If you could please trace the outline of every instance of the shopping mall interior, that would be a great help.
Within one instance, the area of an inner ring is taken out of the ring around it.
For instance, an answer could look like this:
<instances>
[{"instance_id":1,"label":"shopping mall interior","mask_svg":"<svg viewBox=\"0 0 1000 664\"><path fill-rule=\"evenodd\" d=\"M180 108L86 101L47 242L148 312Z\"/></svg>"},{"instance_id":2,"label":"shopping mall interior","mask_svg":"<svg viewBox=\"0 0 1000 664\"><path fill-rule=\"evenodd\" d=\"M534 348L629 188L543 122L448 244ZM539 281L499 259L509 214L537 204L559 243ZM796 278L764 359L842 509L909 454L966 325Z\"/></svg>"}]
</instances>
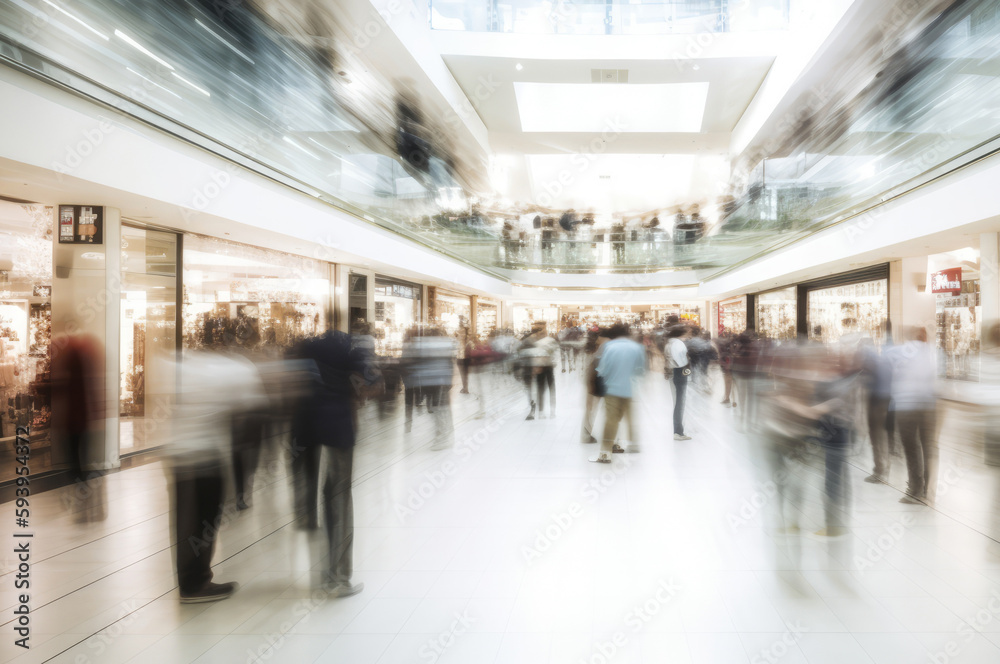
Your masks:
<instances>
[{"instance_id":1,"label":"shopping mall interior","mask_svg":"<svg viewBox=\"0 0 1000 664\"><path fill-rule=\"evenodd\" d=\"M0 492L3 532L0 662L590 664L891 664L1000 663L1000 105L1000 0L0 0Z\"/></svg>"}]
</instances>

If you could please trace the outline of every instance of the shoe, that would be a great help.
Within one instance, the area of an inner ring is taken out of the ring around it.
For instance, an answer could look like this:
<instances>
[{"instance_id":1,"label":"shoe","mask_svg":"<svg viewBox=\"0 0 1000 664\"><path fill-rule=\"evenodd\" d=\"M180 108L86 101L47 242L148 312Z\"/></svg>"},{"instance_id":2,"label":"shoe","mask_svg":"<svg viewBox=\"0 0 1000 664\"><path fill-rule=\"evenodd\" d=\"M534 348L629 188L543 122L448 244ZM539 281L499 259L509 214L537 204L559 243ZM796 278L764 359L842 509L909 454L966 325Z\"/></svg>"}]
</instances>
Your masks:
<instances>
[{"instance_id":1,"label":"shoe","mask_svg":"<svg viewBox=\"0 0 1000 664\"><path fill-rule=\"evenodd\" d=\"M676 432L672 438L676 441L685 441L693 439L689 436L688 436L681 434L676 434Z\"/></svg>"},{"instance_id":2,"label":"shoe","mask_svg":"<svg viewBox=\"0 0 1000 664\"><path fill-rule=\"evenodd\" d=\"M239 497L236 502L236 507L238 511L243 511L249 509L249 505L245 501L243 497Z\"/></svg>"},{"instance_id":3,"label":"shoe","mask_svg":"<svg viewBox=\"0 0 1000 664\"><path fill-rule=\"evenodd\" d=\"M598 442L595 437L591 435L582 441L585 444L595 444Z\"/></svg>"},{"instance_id":4,"label":"shoe","mask_svg":"<svg viewBox=\"0 0 1000 664\"><path fill-rule=\"evenodd\" d=\"M625 447L625 453L639 453L640 449L639 445L635 444L631 444Z\"/></svg>"},{"instance_id":5,"label":"shoe","mask_svg":"<svg viewBox=\"0 0 1000 664\"><path fill-rule=\"evenodd\" d=\"M597 456L589 458L589 462L599 463L603 463L608 464L612 462L610 455L606 454L607 453L603 453Z\"/></svg>"},{"instance_id":6,"label":"shoe","mask_svg":"<svg viewBox=\"0 0 1000 664\"><path fill-rule=\"evenodd\" d=\"M226 599L235 593L238 588L238 584L233 582L219 584L213 583L207 584L203 589L190 593L181 593L180 600L182 604L204 603L218 601Z\"/></svg>"},{"instance_id":7,"label":"shoe","mask_svg":"<svg viewBox=\"0 0 1000 664\"><path fill-rule=\"evenodd\" d=\"M463 394L469 394L469 392L467 389L463 389L458 393Z\"/></svg>"},{"instance_id":8,"label":"shoe","mask_svg":"<svg viewBox=\"0 0 1000 664\"><path fill-rule=\"evenodd\" d=\"M876 474L872 474L863 479L868 483L878 484L879 483L885 483L885 478Z\"/></svg>"},{"instance_id":9,"label":"shoe","mask_svg":"<svg viewBox=\"0 0 1000 664\"><path fill-rule=\"evenodd\" d=\"M842 537L848 534L848 532L845 528L835 527L827 527L814 532L813 535L818 537L833 538L837 538Z\"/></svg>"},{"instance_id":10,"label":"shoe","mask_svg":"<svg viewBox=\"0 0 1000 664\"><path fill-rule=\"evenodd\" d=\"M534 420L535 418L535 417L532 411L525 419L526 419L526 421Z\"/></svg>"},{"instance_id":11,"label":"shoe","mask_svg":"<svg viewBox=\"0 0 1000 664\"><path fill-rule=\"evenodd\" d=\"M904 504L921 505L925 503L915 496L907 495L903 495L898 502Z\"/></svg>"},{"instance_id":12,"label":"shoe","mask_svg":"<svg viewBox=\"0 0 1000 664\"><path fill-rule=\"evenodd\" d=\"M729 406L731 402L728 399L721 402L721 405L729 407L727 406Z\"/></svg>"},{"instance_id":13,"label":"shoe","mask_svg":"<svg viewBox=\"0 0 1000 664\"><path fill-rule=\"evenodd\" d=\"M617 444L614 444L612 449L612 453L624 453L625 449L621 446Z\"/></svg>"},{"instance_id":14,"label":"shoe","mask_svg":"<svg viewBox=\"0 0 1000 664\"><path fill-rule=\"evenodd\" d=\"M341 598L355 595L363 591L365 584L361 582L353 584L348 582L334 583L324 584L324 589L328 592L329 596L335 598Z\"/></svg>"}]
</instances>

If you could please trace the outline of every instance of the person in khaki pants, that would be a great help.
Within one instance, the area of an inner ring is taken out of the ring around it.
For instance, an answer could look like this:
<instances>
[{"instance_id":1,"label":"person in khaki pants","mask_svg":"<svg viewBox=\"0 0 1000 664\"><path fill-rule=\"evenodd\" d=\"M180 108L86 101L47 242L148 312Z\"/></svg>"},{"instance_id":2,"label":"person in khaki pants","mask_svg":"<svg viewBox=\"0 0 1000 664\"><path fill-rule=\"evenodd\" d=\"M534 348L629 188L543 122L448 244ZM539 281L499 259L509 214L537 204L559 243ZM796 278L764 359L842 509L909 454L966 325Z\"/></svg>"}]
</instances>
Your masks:
<instances>
[{"instance_id":1,"label":"person in khaki pants","mask_svg":"<svg viewBox=\"0 0 1000 664\"><path fill-rule=\"evenodd\" d=\"M589 460L598 463L610 463L612 452L626 450L614 444L620 422L624 417L628 425L629 441L628 452L638 452L638 438L632 414L632 380L647 372L645 347L628 337L628 329L624 324L618 323L609 329L607 335L609 339L601 349L601 358L597 368L597 373L603 383L605 407L605 424L600 453Z\"/></svg>"}]
</instances>

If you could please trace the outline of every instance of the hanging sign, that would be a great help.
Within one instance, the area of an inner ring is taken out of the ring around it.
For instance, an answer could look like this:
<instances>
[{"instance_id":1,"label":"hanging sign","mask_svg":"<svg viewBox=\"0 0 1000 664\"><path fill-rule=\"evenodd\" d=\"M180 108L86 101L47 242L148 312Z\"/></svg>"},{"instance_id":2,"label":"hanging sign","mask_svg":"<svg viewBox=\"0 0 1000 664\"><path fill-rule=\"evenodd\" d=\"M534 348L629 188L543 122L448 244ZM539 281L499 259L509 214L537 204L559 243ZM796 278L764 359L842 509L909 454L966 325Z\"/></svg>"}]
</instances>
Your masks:
<instances>
[{"instance_id":1,"label":"hanging sign","mask_svg":"<svg viewBox=\"0 0 1000 664\"><path fill-rule=\"evenodd\" d=\"M935 294L948 294L953 296L961 294L962 286L962 267L948 269L933 273L931 277L932 292Z\"/></svg>"},{"instance_id":2,"label":"hanging sign","mask_svg":"<svg viewBox=\"0 0 1000 664\"><path fill-rule=\"evenodd\" d=\"M95 206L67 205L59 205L58 240L60 244L89 244L98 245L103 244L103 207Z\"/></svg>"}]
</instances>

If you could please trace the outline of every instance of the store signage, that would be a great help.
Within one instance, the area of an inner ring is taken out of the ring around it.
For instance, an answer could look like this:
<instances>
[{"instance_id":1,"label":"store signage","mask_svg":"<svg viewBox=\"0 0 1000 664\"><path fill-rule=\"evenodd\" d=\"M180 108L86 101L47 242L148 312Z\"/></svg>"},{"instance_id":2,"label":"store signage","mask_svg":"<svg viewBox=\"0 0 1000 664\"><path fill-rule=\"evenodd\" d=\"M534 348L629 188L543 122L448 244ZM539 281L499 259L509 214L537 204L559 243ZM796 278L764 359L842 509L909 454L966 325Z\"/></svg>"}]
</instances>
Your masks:
<instances>
[{"instance_id":1,"label":"store signage","mask_svg":"<svg viewBox=\"0 0 1000 664\"><path fill-rule=\"evenodd\" d=\"M69 205L60 205L58 223L58 243L63 244L84 244L99 245L103 244L103 218L104 208L97 206Z\"/></svg>"},{"instance_id":2,"label":"store signage","mask_svg":"<svg viewBox=\"0 0 1000 664\"><path fill-rule=\"evenodd\" d=\"M931 275L932 292L935 294L942 294L957 295L961 294L962 286L962 267L957 267L936 272Z\"/></svg>"}]
</instances>

